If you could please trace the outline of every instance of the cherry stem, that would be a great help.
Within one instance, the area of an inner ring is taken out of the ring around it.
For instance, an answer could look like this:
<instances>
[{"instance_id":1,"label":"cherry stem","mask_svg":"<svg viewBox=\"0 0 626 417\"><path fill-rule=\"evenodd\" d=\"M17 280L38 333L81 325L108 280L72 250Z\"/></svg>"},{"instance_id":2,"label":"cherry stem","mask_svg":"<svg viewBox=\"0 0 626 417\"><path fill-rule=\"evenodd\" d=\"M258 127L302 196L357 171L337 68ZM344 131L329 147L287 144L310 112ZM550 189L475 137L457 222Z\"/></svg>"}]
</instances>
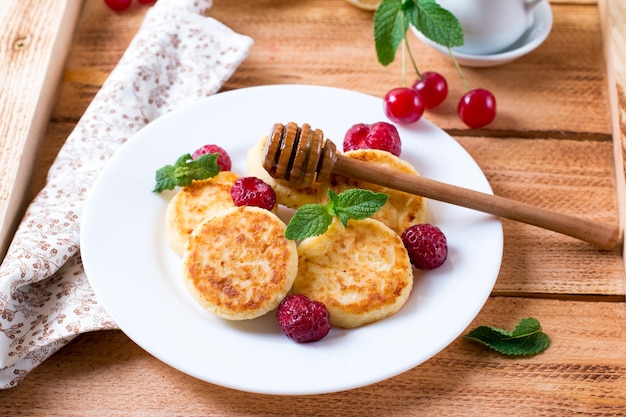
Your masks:
<instances>
[{"instance_id":1,"label":"cherry stem","mask_svg":"<svg viewBox=\"0 0 626 417\"><path fill-rule=\"evenodd\" d=\"M462 80L467 90L470 92L471 88L463 72L450 47L447 47L450 56L456 68L459 73Z\"/></svg>"},{"instance_id":2,"label":"cherry stem","mask_svg":"<svg viewBox=\"0 0 626 417\"><path fill-rule=\"evenodd\" d=\"M414 69L419 79L423 78L417 66L413 56L410 49L406 35L404 37L404 44L408 52L408 54Z\"/></svg>"},{"instance_id":3,"label":"cherry stem","mask_svg":"<svg viewBox=\"0 0 626 417\"><path fill-rule=\"evenodd\" d=\"M402 78L403 86L405 87L407 86L406 65L406 52L408 48L407 47L405 43L402 43Z\"/></svg>"}]
</instances>

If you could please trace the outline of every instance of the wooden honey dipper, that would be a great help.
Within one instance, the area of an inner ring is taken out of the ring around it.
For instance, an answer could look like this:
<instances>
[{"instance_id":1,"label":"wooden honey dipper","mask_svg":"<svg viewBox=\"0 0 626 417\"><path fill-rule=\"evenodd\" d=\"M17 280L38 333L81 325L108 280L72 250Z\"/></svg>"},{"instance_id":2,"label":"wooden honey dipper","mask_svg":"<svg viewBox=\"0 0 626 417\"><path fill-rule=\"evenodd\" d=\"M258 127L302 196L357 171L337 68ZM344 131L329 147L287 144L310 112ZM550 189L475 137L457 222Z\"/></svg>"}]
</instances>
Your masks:
<instances>
[{"instance_id":1,"label":"wooden honey dipper","mask_svg":"<svg viewBox=\"0 0 626 417\"><path fill-rule=\"evenodd\" d=\"M322 182L327 181L331 174L338 174L346 177L359 179L374 184L502 217L561 233L609 250L622 246L622 232L618 226L553 212L546 209L509 199L444 183L417 175L371 164L344 156L336 151L336 146L332 141L324 139L323 132L305 123L301 127L291 121L286 126L279 123L274 124L265 146L263 166L273 178L287 181L297 188L305 188L315 181Z\"/></svg>"}]
</instances>

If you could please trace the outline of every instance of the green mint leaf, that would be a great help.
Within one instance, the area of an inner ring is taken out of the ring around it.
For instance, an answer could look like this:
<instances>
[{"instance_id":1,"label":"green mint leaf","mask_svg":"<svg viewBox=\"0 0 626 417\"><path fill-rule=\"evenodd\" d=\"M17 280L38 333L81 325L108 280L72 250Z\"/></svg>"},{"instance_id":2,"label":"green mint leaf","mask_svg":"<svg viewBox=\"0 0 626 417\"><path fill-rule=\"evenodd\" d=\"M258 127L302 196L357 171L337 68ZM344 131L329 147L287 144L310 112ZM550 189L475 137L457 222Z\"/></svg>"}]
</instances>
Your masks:
<instances>
[{"instance_id":1,"label":"green mint leaf","mask_svg":"<svg viewBox=\"0 0 626 417\"><path fill-rule=\"evenodd\" d=\"M545 350L550 345L550 338L546 334L542 332L540 322L534 318L526 318L519 321L519 322L513 331L507 331L496 327L486 326L479 326L463 336L463 338L482 344L500 353L507 355L532 355L537 354Z\"/></svg>"},{"instance_id":2,"label":"green mint leaf","mask_svg":"<svg viewBox=\"0 0 626 417\"><path fill-rule=\"evenodd\" d=\"M328 207L330 212L334 206L339 207L341 204L341 199L340 199L338 194L336 194L330 187L328 190L329 201L327 204Z\"/></svg>"},{"instance_id":3,"label":"green mint leaf","mask_svg":"<svg viewBox=\"0 0 626 417\"><path fill-rule=\"evenodd\" d=\"M216 153L208 153L210 154L205 154L195 159L188 161L184 169L186 175L184 179L190 183L194 180L201 180L213 177L219 173L220 169L217 160L220 154Z\"/></svg>"},{"instance_id":4,"label":"green mint leaf","mask_svg":"<svg viewBox=\"0 0 626 417\"><path fill-rule=\"evenodd\" d=\"M376 193L369 190L359 189L349 189L336 196L337 203L333 204L331 214L335 215L341 220L346 228L348 219L360 220L369 217L381 209L388 200L388 195L381 193ZM337 195L329 188L329 194L332 203L333 199L331 193Z\"/></svg>"},{"instance_id":5,"label":"green mint leaf","mask_svg":"<svg viewBox=\"0 0 626 417\"><path fill-rule=\"evenodd\" d=\"M220 169L217 163L218 153L208 153L194 160L190 154L185 154L179 157L173 165L167 165L157 170L156 175L156 184L153 192L159 193L165 190L171 190L178 186L182 187L189 185L195 180L201 180L213 177L219 173Z\"/></svg>"},{"instance_id":6,"label":"green mint leaf","mask_svg":"<svg viewBox=\"0 0 626 417\"><path fill-rule=\"evenodd\" d=\"M339 197L333 190L329 188L328 191L329 198L329 202L325 205L327 212L332 216L337 216L342 223L346 228L348 225L348 221L350 218L348 214L342 210L342 205L341 201Z\"/></svg>"},{"instance_id":7,"label":"green mint leaf","mask_svg":"<svg viewBox=\"0 0 626 417\"><path fill-rule=\"evenodd\" d=\"M385 194L373 192L369 190L357 189L349 189L338 195L331 189L328 190L329 200L325 205L319 204L311 204L305 205L296 210L286 229L285 237L291 240L300 240L325 233L332 222L333 217L337 217L346 228L350 219L360 220L370 216L383 207L389 197Z\"/></svg>"},{"instance_id":8,"label":"green mint leaf","mask_svg":"<svg viewBox=\"0 0 626 417\"><path fill-rule=\"evenodd\" d=\"M463 30L460 23L456 17L447 10L443 8L434 0L414 0L415 7L405 8L405 17L412 25L426 37L434 42L446 47L462 46L464 42L464 37Z\"/></svg>"},{"instance_id":9,"label":"green mint leaf","mask_svg":"<svg viewBox=\"0 0 626 417\"><path fill-rule=\"evenodd\" d=\"M332 222L332 216L328 211L325 205L317 204L306 204L297 209L286 228L285 237L291 240L300 240L305 238L324 234Z\"/></svg>"},{"instance_id":10,"label":"green mint leaf","mask_svg":"<svg viewBox=\"0 0 626 417\"><path fill-rule=\"evenodd\" d=\"M156 175L156 185L153 191L159 193L167 189L171 190L176 187L175 172L175 167L172 165L167 165L157 170Z\"/></svg>"},{"instance_id":11,"label":"green mint leaf","mask_svg":"<svg viewBox=\"0 0 626 417\"><path fill-rule=\"evenodd\" d=\"M374 15L374 40L378 61L385 66L393 62L398 46L406 37L406 33L411 25L431 40L446 47L462 46L464 42L464 34L460 23L454 15L442 7L434 0L382 0Z\"/></svg>"},{"instance_id":12,"label":"green mint leaf","mask_svg":"<svg viewBox=\"0 0 626 417\"><path fill-rule=\"evenodd\" d=\"M388 65L394 60L397 49L400 43L404 38L408 29L408 23L405 18L402 9L403 0L383 0L375 11L374 18L374 38L378 61L383 65Z\"/></svg>"}]
</instances>

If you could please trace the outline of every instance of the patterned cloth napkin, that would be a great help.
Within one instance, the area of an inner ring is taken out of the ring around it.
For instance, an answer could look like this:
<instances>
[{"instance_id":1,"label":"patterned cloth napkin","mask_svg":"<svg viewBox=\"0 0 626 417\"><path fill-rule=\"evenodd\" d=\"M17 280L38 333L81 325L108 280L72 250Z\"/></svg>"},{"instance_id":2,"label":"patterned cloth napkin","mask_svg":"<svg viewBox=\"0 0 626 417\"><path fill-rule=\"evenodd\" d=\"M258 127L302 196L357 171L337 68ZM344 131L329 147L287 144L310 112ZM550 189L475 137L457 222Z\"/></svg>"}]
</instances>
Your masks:
<instances>
[{"instance_id":1,"label":"patterned cloth napkin","mask_svg":"<svg viewBox=\"0 0 626 417\"><path fill-rule=\"evenodd\" d=\"M212 5L212 0L159 0L148 12L142 25L129 47L68 138L49 172L46 185L28 208L0 269L0 388L8 388L16 385L34 368L80 333L91 331L117 328L92 291L82 266L79 245L81 210L90 187L102 167L121 145L146 124L166 113L200 98L216 93L246 57L253 42L249 37L238 34L214 19L203 15Z\"/></svg>"}]
</instances>

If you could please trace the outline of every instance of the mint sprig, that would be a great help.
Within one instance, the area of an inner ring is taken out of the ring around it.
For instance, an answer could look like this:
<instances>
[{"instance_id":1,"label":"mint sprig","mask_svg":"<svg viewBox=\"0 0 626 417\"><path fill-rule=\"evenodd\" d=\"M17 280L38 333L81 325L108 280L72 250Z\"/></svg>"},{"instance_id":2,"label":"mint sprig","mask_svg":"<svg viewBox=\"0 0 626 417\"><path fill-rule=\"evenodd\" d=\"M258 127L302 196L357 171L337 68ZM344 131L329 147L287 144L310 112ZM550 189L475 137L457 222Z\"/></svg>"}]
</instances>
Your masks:
<instances>
[{"instance_id":1,"label":"mint sprig","mask_svg":"<svg viewBox=\"0 0 626 417\"><path fill-rule=\"evenodd\" d=\"M532 355L537 354L545 350L550 345L550 340L549 336L542 332L540 322L534 318L526 318L519 321L517 325L513 331L507 331L496 327L486 326L479 326L462 337L468 340L482 344L502 354L515 356L524 355Z\"/></svg>"},{"instance_id":2,"label":"mint sprig","mask_svg":"<svg viewBox=\"0 0 626 417\"><path fill-rule=\"evenodd\" d=\"M167 165L157 170L156 175L156 184L153 192L159 193L165 190L171 190L178 186L182 187L189 185L195 180L201 180L213 177L219 173L220 169L217 160L219 154L215 153L208 153L194 160L190 154L185 154L179 157L173 165Z\"/></svg>"},{"instance_id":3,"label":"mint sprig","mask_svg":"<svg viewBox=\"0 0 626 417\"><path fill-rule=\"evenodd\" d=\"M406 40L406 33L411 24L426 37L434 42L449 48L463 45L464 41L463 30L459 21L452 13L442 7L434 0L382 0L374 15L374 38L378 61L385 66L393 62L397 50L401 42Z\"/></svg>"},{"instance_id":4,"label":"mint sprig","mask_svg":"<svg viewBox=\"0 0 626 417\"><path fill-rule=\"evenodd\" d=\"M383 193L376 193L369 190L359 189L349 189L337 195L333 190L328 189L329 201L325 204L307 204L297 209L286 228L285 237L291 240L300 240L325 233L332 222L333 217L337 217L345 227L348 227L348 220L353 219L358 220L367 218L382 208L388 199L387 195Z\"/></svg>"}]
</instances>

